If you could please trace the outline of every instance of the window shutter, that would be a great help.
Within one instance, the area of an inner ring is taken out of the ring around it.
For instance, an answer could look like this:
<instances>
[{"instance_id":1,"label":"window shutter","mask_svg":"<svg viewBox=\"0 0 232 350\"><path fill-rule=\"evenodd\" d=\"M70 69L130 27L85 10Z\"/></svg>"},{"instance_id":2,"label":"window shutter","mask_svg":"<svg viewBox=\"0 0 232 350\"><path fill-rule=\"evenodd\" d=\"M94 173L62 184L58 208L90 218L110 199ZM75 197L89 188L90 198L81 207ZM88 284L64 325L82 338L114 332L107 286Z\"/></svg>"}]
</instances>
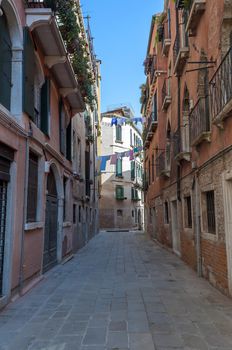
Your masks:
<instances>
[{"instance_id":1,"label":"window shutter","mask_svg":"<svg viewBox=\"0 0 232 350\"><path fill-rule=\"evenodd\" d=\"M116 176L122 176L122 159L117 159L116 168Z\"/></svg>"},{"instance_id":2,"label":"window shutter","mask_svg":"<svg viewBox=\"0 0 232 350\"><path fill-rule=\"evenodd\" d=\"M41 123L40 127L41 131L47 135L49 134L49 125L50 107L50 79L46 78L45 82L42 87L41 90Z\"/></svg>"},{"instance_id":3,"label":"window shutter","mask_svg":"<svg viewBox=\"0 0 232 350\"><path fill-rule=\"evenodd\" d=\"M66 146L65 123L65 114L63 105L62 100L60 100L59 107L59 122L60 140L60 152L64 155L66 155Z\"/></svg>"},{"instance_id":4,"label":"window shutter","mask_svg":"<svg viewBox=\"0 0 232 350\"><path fill-rule=\"evenodd\" d=\"M35 66L35 60L34 45L32 40L30 36L29 30L26 26L24 29L24 45L23 68L23 103L24 112L28 114L28 115L33 121L35 120L34 101L34 88Z\"/></svg>"},{"instance_id":5,"label":"window shutter","mask_svg":"<svg viewBox=\"0 0 232 350\"><path fill-rule=\"evenodd\" d=\"M3 13L3 16L0 16L0 83L0 102L3 106L9 110L10 110L11 94L11 84L12 86L11 79L12 57L12 52L10 36L9 34L7 22L5 15Z\"/></svg>"},{"instance_id":6,"label":"window shutter","mask_svg":"<svg viewBox=\"0 0 232 350\"><path fill-rule=\"evenodd\" d=\"M36 222L37 202L38 182L38 157L31 152L30 151L29 160L29 165L28 184L27 205L27 222Z\"/></svg>"},{"instance_id":7,"label":"window shutter","mask_svg":"<svg viewBox=\"0 0 232 350\"><path fill-rule=\"evenodd\" d=\"M135 178L135 161L131 161L131 180L134 180Z\"/></svg>"},{"instance_id":8,"label":"window shutter","mask_svg":"<svg viewBox=\"0 0 232 350\"><path fill-rule=\"evenodd\" d=\"M66 130L66 157L70 162L71 160L71 145L72 129L72 124L71 119Z\"/></svg>"}]
</instances>

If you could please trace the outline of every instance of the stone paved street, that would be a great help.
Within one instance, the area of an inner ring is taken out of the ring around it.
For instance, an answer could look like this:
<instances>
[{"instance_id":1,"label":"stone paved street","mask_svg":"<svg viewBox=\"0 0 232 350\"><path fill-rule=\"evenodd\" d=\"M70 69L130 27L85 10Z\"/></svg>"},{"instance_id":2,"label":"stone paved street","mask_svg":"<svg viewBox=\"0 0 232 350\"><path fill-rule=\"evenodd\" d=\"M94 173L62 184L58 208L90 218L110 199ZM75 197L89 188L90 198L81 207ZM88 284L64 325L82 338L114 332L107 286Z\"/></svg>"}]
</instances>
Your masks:
<instances>
[{"instance_id":1,"label":"stone paved street","mask_svg":"<svg viewBox=\"0 0 232 350\"><path fill-rule=\"evenodd\" d=\"M210 286L205 280L197 278L195 273L176 257L147 240L140 232L126 233L101 233L95 238L70 261L64 265L58 266L48 273L42 282L30 292L3 311L0 316L0 350L15 350L38 349L51 350L124 350L128 349L135 350L195 349L202 350L211 349L232 350L232 301Z\"/></svg>"}]
</instances>

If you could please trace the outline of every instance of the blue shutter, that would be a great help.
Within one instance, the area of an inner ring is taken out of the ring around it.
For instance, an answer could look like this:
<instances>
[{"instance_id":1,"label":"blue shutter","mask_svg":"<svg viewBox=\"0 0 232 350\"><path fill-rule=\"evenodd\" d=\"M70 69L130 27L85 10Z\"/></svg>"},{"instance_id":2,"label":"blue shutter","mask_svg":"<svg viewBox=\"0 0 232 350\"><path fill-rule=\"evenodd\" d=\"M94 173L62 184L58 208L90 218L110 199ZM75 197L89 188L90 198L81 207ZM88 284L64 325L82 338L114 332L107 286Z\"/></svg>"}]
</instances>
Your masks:
<instances>
[{"instance_id":1,"label":"blue shutter","mask_svg":"<svg viewBox=\"0 0 232 350\"><path fill-rule=\"evenodd\" d=\"M50 81L47 77L41 89L41 123L40 127L41 131L47 135L49 134L49 125L50 107Z\"/></svg>"},{"instance_id":2,"label":"blue shutter","mask_svg":"<svg viewBox=\"0 0 232 350\"><path fill-rule=\"evenodd\" d=\"M34 80L36 69L35 64L35 60L34 45L30 35L29 29L26 26L24 29L24 44L23 67L23 73L24 77L23 82L23 104L24 112L28 114L28 115L33 121L35 120L34 99Z\"/></svg>"},{"instance_id":3,"label":"blue shutter","mask_svg":"<svg viewBox=\"0 0 232 350\"><path fill-rule=\"evenodd\" d=\"M0 102L3 106L9 110L10 110L11 92L12 82L11 82L12 60L12 48L8 27L7 21L5 15L3 14L0 18Z\"/></svg>"}]
</instances>

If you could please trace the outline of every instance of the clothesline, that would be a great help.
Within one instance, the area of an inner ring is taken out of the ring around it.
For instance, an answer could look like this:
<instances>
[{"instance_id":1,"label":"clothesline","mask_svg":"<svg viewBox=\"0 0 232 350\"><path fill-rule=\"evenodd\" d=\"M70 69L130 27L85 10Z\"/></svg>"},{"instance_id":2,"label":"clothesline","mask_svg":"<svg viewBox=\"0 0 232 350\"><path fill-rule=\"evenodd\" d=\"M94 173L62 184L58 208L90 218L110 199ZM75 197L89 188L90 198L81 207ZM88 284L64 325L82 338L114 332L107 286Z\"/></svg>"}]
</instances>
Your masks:
<instances>
[{"instance_id":1,"label":"clothesline","mask_svg":"<svg viewBox=\"0 0 232 350\"><path fill-rule=\"evenodd\" d=\"M135 154L137 155L137 154L143 150L143 147L141 146L137 146L139 147L134 147L133 149L122 152L118 152L110 155L106 155L97 157L98 167L96 167L102 171L105 171L107 162L109 160L111 165L116 165L118 159L122 159L124 157L128 157L130 161L134 160Z\"/></svg>"},{"instance_id":2,"label":"clothesline","mask_svg":"<svg viewBox=\"0 0 232 350\"><path fill-rule=\"evenodd\" d=\"M134 117L130 118L120 117L112 117L111 122L111 126L116 125L116 126L119 125L125 125L135 123L137 126L137 123L145 123L146 119L147 118L141 117Z\"/></svg>"}]
</instances>

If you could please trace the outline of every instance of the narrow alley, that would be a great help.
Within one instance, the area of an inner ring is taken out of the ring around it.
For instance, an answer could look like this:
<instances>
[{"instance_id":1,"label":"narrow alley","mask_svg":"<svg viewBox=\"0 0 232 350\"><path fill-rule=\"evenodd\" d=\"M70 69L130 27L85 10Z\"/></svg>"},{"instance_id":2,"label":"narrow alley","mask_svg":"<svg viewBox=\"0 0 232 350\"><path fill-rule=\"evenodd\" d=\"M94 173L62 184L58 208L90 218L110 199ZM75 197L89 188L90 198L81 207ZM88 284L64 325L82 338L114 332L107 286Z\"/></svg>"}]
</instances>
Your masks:
<instances>
[{"instance_id":1,"label":"narrow alley","mask_svg":"<svg viewBox=\"0 0 232 350\"><path fill-rule=\"evenodd\" d=\"M73 350L109 350L140 350L191 349L232 350L232 301L210 286L208 282L197 277L195 273L174 255L162 249L149 240L140 231L134 232L102 232L97 236L71 260L65 264L56 267L44 275L43 281L27 294L8 306L0 315L0 350L7 350Z\"/></svg>"}]
</instances>

